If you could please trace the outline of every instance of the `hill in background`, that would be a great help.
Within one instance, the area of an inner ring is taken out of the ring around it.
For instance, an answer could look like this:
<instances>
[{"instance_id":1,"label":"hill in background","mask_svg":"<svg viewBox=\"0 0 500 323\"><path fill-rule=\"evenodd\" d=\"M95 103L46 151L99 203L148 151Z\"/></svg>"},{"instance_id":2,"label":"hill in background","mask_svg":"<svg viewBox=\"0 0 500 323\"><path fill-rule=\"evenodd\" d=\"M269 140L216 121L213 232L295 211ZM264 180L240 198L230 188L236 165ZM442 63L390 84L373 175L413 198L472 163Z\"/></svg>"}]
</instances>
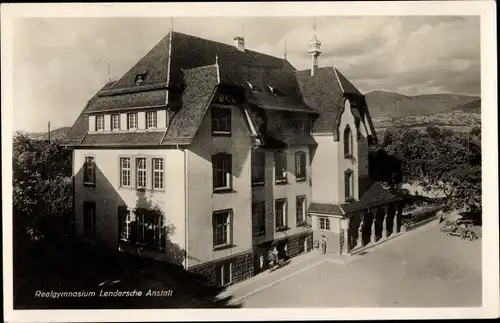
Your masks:
<instances>
[{"instance_id":1,"label":"hill in background","mask_svg":"<svg viewBox=\"0 0 500 323\"><path fill-rule=\"evenodd\" d=\"M72 127L63 127L52 130L50 133L51 135L51 140L61 139L64 138L71 128ZM31 139L40 140L47 140L48 138L48 133L46 132L33 133L20 131L18 132L21 133L28 135ZM17 132L13 134L16 135Z\"/></svg>"},{"instance_id":2,"label":"hill in background","mask_svg":"<svg viewBox=\"0 0 500 323\"><path fill-rule=\"evenodd\" d=\"M471 96L451 94L436 94L412 96L408 96L397 93L382 91L373 91L366 94L366 99L372 118L399 118L411 116L426 116L441 112L445 112L459 110L470 113L480 113L480 98L475 96Z\"/></svg>"}]
</instances>

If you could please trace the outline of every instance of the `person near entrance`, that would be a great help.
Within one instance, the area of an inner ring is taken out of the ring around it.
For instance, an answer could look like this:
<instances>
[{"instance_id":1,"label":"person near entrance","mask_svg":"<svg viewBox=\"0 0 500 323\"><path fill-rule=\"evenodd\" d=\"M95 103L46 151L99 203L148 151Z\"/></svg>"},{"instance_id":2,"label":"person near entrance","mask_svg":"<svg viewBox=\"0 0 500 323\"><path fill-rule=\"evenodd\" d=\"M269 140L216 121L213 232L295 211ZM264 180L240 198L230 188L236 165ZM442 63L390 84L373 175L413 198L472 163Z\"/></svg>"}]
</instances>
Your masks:
<instances>
[{"instance_id":1,"label":"person near entrance","mask_svg":"<svg viewBox=\"0 0 500 323\"><path fill-rule=\"evenodd\" d=\"M326 252L327 244L326 246L327 241L326 237L323 235L322 234L321 240L321 244L322 254L325 254Z\"/></svg>"}]
</instances>

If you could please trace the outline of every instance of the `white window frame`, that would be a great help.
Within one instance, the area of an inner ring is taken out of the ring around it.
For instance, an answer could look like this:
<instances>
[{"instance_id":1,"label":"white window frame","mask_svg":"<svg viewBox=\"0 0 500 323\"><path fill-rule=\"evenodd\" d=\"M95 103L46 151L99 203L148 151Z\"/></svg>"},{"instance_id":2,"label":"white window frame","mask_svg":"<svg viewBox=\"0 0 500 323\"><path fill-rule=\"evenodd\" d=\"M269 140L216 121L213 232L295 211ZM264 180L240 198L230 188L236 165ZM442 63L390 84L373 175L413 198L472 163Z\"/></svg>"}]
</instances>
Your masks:
<instances>
[{"instance_id":1,"label":"white window frame","mask_svg":"<svg viewBox=\"0 0 500 323\"><path fill-rule=\"evenodd\" d=\"M224 153L219 153L212 156L212 160L213 182L213 191L221 191L228 190L232 189L232 155ZM224 176L225 180L221 183L217 183L218 176Z\"/></svg>"},{"instance_id":2,"label":"white window frame","mask_svg":"<svg viewBox=\"0 0 500 323\"><path fill-rule=\"evenodd\" d=\"M307 176L307 156L305 152L301 151L297 151L295 154L295 171L296 181L302 181L306 180ZM299 174L299 172L302 165L304 172L303 174ZM299 176L299 175L303 175L304 176Z\"/></svg>"},{"instance_id":3,"label":"white window frame","mask_svg":"<svg viewBox=\"0 0 500 323\"><path fill-rule=\"evenodd\" d=\"M252 185L257 186L266 184L265 183L265 152L264 152L258 151L260 152L252 152L253 156L252 157ZM260 157L262 157L264 163L256 165L258 164L254 163L258 160L260 161ZM255 181L256 174L262 175L262 179L256 180Z\"/></svg>"},{"instance_id":4,"label":"white window frame","mask_svg":"<svg viewBox=\"0 0 500 323\"><path fill-rule=\"evenodd\" d=\"M354 174L353 170L349 169L344 172L344 186L345 194L344 194L346 199L353 199L354 197L354 183L355 185L354 178ZM345 184L347 183L349 187L348 192L345 188Z\"/></svg>"},{"instance_id":5,"label":"white window frame","mask_svg":"<svg viewBox=\"0 0 500 323\"><path fill-rule=\"evenodd\" d=\"M288 216L287 211L288 207L287 206L287 199L285 198L279 198L281 199L276 199L274 205L275 228L276 231L282 230L286 228L287 228L288 221L287 220ZM279 227L278 225L278 210L281 209L282 219L282 223ZM280 206L278 206L278 203L283 204Z\"/></svg>"},{"instance_id":6,"label":"white window frame","mask_svg":"<svg viewBox=\"0 0 500 323\"><path fill-rule=\"evenodd\" d=\"M275 183L278 184L283 184L288 182L288 169L287 152L285 151L277 151L275 152L274 153L274 161L275 179ZM280 166L277 161L282 162L284 162L284 168L282 172L281 170L281 175L279 175L280 173L278 166ZM283 158L279 158L279 156L283 156Z\"/></svg>"},{"instance_id":7,"label":"white window frame","mask_svg":"<svg viewBox=\"0 0 500 323\"><path fill-rule=\"evenodd\" d=\"M127 129L132 130L134 130L138 128L138 114L135 112L131 112L133 113L127 113Z\"/></svg>"},{"instance_id":8,"label":"white window frame","mask_svg":"<svg viewBox=\"0 0 500 323\"><path fill-rule=\"evenodd\" d=\"M231 135L231 129L232 125L231 120L232 116L232 112L230 107L223 107L218 105L216 106L212 106L211 115L212 135L223 135L227 136ZM218 111L228 113L222 117L215 112ZM225 127L221 126L225 123ZM216 126L214 128L214 122Z\"/></svg>"},{"instance_id":9,"label":"white window frame","mask_svg":"<svg viewBox=\"0 0 500 323\"><path fill-rule=\"evenodd\" d=\"M318 217L318 227L320 231L331 231L331 227L330 218L326 217Z\"/></svg>"},{"instance_id":10,"label":"white window frame","mask_svg":"<svg viewBox=\"0 0 500 323\"><path fill-rule=\"evenodd\" d=\"M306 199L307 199L306 195L298 195L300 196L296 196L296 216L297 226L305 225L307 221L306 220L307 206ZM302 217L303 218L299 219L299 212L298 214L299 209L300 209L302 213ZM298 204L300 200L301 204Z\"/></svg>"},{"instance_id":11,"label":"white window frame","mask_svg":"<svg viewBox=\"0 0 500 323\"><path fill-rule=\"evenodd\" d=\"M164 159L162 158L158 158L154 157L156 158L152 158L152 188L155 190L163 190L164 188ZM158 183L156 179L158 175Z\"/></svg>"},{"instance_id":12,"label":"white window frame","mask_svg":"<svg viewBox=\"0 0 500 323\"><path fill-rule=\"evenodd\" d=\"M97 115L95 116L96 124L95 129L100 132L105 130L105 119L104 115Z\"/></svg>"},{"instance_id":13,"label":"white window frame","mask_svg":"<svg viewBox=\"0 0 500 323\"><path fill-rule=\"evenodd\" d=\"M137 157L136 160L136 188L139 189L146 189L147 187L147 176L148 178L147 171L147 159L144 157ZM140 168L141 164L140 161L144 160L144 168ZM144 185L140 185L141 183L140 184L142 177L144 180Z\"/></svg>"},{"instance_id":14,"label":"white window frame","mask_svg":"<svg viewBox=\"0 0 500 323\"><path fill-rule=\"evenodd\" d=\"M265 203L264 201L260 201L258 202L253 202L252 205L252 226L253 236L260 236L265 234ZM262 213L256 213L260 206L262 206L262 210L261 208ZM262 226L263 230L260 230ZM256 219L256 221L253 220Z\"/></svg>"},{"instance_id":15,"label":"white window frame","mask_svg":"<svg viewBox=\"0 0 500 323\"><path fill-rule=\"evenodd\" d=\"M132 181L132 171L131 173L132 167L132 162L130 157L120 157L119 161L120 165L120 187L127 187L127 188L131 187ZM125 180L124 172L126 172L128 176L128 184L124 184L124 178ZM124 162L128 160L128 167L124 167Z\"/></svg>"},{"instance_id":16,"label":"white window frame","mask_svg":"<svg viewBox=\"0 0 500 323\"><path fill-rule=\"evenodd\" d=\"M111 129L112 131L121 130L121 118L120 114L112 114L111 117Z\"/></svg>"},{"instance_id":17,"label":"white window frame","mask_svg":"<svg viewBox=\"0 0 500 323\"><path fill-rule=\"evenodd\" d=\"M125 215L123 223L119 223L122 227L120 239L122 241L127 241L130 239L131 229L131 210L127 208L126 211L126 215Z\"/></svg>"},{"instance_id":18,"label":"white window frame","mask_svg":"<svg viewBox=\"0 0 500 323\"><path fill-rule=\"evenodd\" d=\"M216 249L229 246L232 244L232 225L233 217L232 210L223 210L219 211L215 211L212 213L213 221L213 229L212 227L213 235L213 248ZM224 226L226 231L225 241L217 241L218 230L223 230ZM225 217L225 222L217 222L218 217Z\"/></svg>"},{"instance_id":19,"label":"white window frame","mask_svg":"<svg viewBox=\"0 0 500 323\"><path fill-rule=\"evenodd\" d=\"M147 129L156 129L157 127L157 111L147 111L146 114L146 125Z\"/></svg>"},{"instance_id":20,"label":"white window frame","mask_svg":"<svg viewBox=\"0 0 500 323\"><path fill-rule=\"evenodd\" d=\"M220 266L220 273L221 281L219 282L221 286L226 286L232 283L232 262L228 262L230 263L225 263ZM225 284L224 268L226 267L227 267L229 274L229 279Z\"/></svg>"},{"instance_id":21,"label":"white window frame","mask_svg":"<svg viewBox=\"0 0 500 323\"><path fill-rule=\"evenodd\" d=\"M84 185L91 186L95 186L96 179L95 158L94 156L85 156L84 169ZM88 173L90 168L92 171L92 176L89 177ZM88 160L91 160L91 163L88 162ZM91 165L90 167L88 166Z\"/></svg>"}]
</instances>

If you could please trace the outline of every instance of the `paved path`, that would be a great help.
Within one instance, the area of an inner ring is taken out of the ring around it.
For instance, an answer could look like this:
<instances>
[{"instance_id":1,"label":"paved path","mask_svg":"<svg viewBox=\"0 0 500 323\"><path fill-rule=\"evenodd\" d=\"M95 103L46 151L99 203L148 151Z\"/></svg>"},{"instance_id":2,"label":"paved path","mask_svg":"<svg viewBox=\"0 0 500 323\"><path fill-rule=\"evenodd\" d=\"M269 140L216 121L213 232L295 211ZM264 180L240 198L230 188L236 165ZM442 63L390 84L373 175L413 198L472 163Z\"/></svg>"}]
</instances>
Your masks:
<instances>
[{"instance_id":1,"label":"paved path","mask_svg":"<svg viewBox=\"0 0 500 323\"><path fill-rule=\"evenodd\" d=\"M242 283L230 287L225 294L233 295L233 302L239 302L244 307L387 307L395 306L410 307L426 307L481 306L481 240L470 241L448 236L440 232L438 226L434 222L428 225L386 242L369 250L362 256L328 258L315 253L310 253L294 258L290 264L272 273L263 274Z\"/></svg>"}]
</instances>

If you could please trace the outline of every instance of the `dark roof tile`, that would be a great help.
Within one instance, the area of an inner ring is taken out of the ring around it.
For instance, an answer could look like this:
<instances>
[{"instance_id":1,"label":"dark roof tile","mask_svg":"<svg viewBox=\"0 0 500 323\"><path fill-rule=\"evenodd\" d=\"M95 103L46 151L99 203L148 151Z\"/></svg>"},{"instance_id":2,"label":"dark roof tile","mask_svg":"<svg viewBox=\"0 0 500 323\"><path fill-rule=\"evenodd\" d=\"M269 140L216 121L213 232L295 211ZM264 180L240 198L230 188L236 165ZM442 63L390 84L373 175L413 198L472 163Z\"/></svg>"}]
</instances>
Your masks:
<instances>
[{"instance_id":1,"label":"dark roof tile","mask_svg":"<svg viewBox=\"0 0 500 323\"><path fill-rule=\"evenodd\" d=\"M86 113L93 113L103 111L116 110L120 110L129 108L142 107L166 106L166 89L161 89L159 90L154 90L139 92L115 95L97 96L95 100L90 105Z\"/></svg>"},{"instance_id":2,"label":"dark roof tile","mask_svg":"<svg viewBox=\"0 0 500 323\"><path fill-rule=\"evenodd\" d=\"M174 116L163 141L164 143L173 142L182 142L189 143L194 137L205 115L211 101L216 91L218 83L218 67L214 65L185 70L184 73L184 80L186 87L182 96L182 107Z\"/></svg>"},{"instance_id":3,"label":"dark roof tile","mask_svg":"<svg viewBox=\"0 0 500 323\"><path fill-rule=\"evenodd\" d=\"M319 203L311 202L308 211L314 213L324 214L335 215L342 215L344 214L340 206L335 204L325 203Z\"/></svg>"},{"instance_id":4,"label":"dark roof tile","mask_svg":"<svg viewBox=\"0 0 500 323\"><path fill-rule=\"evenodd\" d=\"M345 213L351 213L357 211L390 203L400 201L401 199L392 194L383 188L380 183L374 182L366 192L361 196L360 200L350 203L342 204L341 206Z\"/></svg>"},{"instance_id":5,"label":"dark roof tile","mask_svg":"<svg viewBox=\"0 0 500 323\"><path fill-rule=\"evenodd\" d=\"M138 145L142 146L147 145L160 145L162 138L164 134L164 131L160 132L135 132L113 133L87 134L81 144L83 146L134 146Z\"/></svg>"}]
</instances>

